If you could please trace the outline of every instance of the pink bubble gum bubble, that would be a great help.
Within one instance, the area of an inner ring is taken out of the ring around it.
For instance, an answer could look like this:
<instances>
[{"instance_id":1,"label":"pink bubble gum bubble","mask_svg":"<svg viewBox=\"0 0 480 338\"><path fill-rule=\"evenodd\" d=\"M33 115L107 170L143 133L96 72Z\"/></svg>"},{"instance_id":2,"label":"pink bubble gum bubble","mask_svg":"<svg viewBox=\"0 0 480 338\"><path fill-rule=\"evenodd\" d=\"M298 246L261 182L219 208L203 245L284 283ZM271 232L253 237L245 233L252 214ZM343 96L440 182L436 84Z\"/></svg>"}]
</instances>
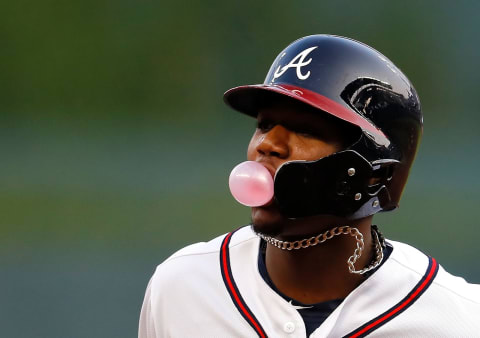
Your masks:
<instances>
[{"instance_id":1,"label":"pink bubble gum bubble","mask_svg":"<svg viewBox=\"0 0 480 338\"><path fill-rule=\"evenodd\" d=\"M247 161L239 164L232 170L229 179L229 184L230 190L234 198L241 204L252 207L262 206L268 203L273 198L274 192L274 184L273 179L268 169L258 162L252 161Z\"/></svg>"}]
</instances>

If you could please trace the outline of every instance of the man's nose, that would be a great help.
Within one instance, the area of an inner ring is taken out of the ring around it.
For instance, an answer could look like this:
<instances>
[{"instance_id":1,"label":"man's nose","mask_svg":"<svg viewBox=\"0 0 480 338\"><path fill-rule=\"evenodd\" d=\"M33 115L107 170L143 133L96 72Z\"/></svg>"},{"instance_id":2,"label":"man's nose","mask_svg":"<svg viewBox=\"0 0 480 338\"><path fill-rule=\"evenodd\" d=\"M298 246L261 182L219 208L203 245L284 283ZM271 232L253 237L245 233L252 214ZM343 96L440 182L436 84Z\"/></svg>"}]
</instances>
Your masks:
<instances>
[{"instance_id":1,"label":"man's nose","mask_svg":"<svg viewBox=\"0 0 480 338\"><path fill-rule=\"evenodd\" d=\"M275 126L263 134L257 146L257 152L263 155L269 156L273 156L281 158L287 158L289 154L289 149L288 142L290 131L284 127L280 125L275 125Z\"/></svg>"}]
</instances>

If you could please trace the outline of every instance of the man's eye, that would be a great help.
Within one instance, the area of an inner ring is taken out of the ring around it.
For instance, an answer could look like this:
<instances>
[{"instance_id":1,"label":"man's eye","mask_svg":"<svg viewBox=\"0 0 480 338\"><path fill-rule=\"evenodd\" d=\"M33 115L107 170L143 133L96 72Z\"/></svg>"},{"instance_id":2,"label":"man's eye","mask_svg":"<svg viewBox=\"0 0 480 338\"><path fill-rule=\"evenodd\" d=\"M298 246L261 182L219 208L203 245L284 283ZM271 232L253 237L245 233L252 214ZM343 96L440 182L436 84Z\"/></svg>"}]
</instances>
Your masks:
<instances>
[{"instance_id":1,"label":"man's eye","mask_svg":"<svg viewBox=\"0 0 480 338\"><path fill-rule=\"evenodd\" d=\"M264 132L268 131L273 128L274 124L268 121L259 121L257 124L257 128Z\"/></svg>"},{"instance_id":2,"label":"man's eye","mask_svg":"<svg viewBox=\"0 0 480 338\"><path fill-rule=\"evenodd\" d=\"M301 135L307 138L318 138L318 135L311 132L302 132Z\"/></svg>"},{"instance_id":3,"label":"man's eye","mask_svg":"<svg viewBox=\"0 0 480 338\"><path fill-rule=\"evenodd\" d=\"M311 130L299 130L295 133L304 137L311 138L318 138L318 133Z\"/></svg>"}]
</instances>

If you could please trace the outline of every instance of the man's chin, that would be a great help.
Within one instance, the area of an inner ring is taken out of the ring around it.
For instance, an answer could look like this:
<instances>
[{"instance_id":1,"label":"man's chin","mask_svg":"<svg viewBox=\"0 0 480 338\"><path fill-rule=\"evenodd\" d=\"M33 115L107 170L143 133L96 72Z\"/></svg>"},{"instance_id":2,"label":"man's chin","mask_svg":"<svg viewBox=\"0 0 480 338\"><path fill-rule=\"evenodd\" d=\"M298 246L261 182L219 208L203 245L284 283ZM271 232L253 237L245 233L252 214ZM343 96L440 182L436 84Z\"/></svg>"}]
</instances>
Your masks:
<instances>
[{"instance_id":1,"label":"man's chin","mask_svg":"<svg viewBox=\"0 0 480 338\"><path fill-rule=\"evenodd\" d=\"M273 205L272 206L256 207L252 207L252 218L251 220L252 228L255 232L284 240L295 240L316 235L329 229L335 226L349 224L346 219L341 218L329 215L318 215L294 219L290 219L284 216L280 211L277 206Z\"/></svg>"},{"instance_id":2,"label":"man's chin","mask_svg":"<svg viewBox=\"0 0 480 338\"><path fill-rule=\"evenodd\" d=\"M282 232L286 224L287 219L283 216L277 208L273 207L253 207L252 210L252 222L251 220L252 227L255 232L270 236L276 236Z\"/></svg>"}]
</instances>

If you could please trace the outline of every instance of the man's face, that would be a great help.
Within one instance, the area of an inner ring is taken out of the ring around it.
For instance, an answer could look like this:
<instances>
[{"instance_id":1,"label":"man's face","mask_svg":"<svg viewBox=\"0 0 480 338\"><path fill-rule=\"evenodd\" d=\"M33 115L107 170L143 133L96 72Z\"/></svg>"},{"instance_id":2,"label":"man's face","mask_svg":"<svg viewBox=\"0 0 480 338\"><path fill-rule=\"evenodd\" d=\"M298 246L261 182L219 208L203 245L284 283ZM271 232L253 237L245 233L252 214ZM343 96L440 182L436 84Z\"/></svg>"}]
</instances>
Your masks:
<instances>
[{"instance_id":1,"label":"man's face","mask_svg":"<svg viewBox=\"0 0 480 338\"><path fill-rule=\"evenodd\" d=\"M257 127L249 144L247 155L248 160L262 163L270 172L273 176L278 168L287 161L300 160L314 161L346 148L351 138L351 127L345 125L345 123L314 109L291 100L279 100L279 101L260 110L257 117ZM272 234L283 232L283 227L292 222L285 218L280 212L277 205L273 202L265 206L252 208L252 222L256 231Z\"/></svg>"}]
</instances>

